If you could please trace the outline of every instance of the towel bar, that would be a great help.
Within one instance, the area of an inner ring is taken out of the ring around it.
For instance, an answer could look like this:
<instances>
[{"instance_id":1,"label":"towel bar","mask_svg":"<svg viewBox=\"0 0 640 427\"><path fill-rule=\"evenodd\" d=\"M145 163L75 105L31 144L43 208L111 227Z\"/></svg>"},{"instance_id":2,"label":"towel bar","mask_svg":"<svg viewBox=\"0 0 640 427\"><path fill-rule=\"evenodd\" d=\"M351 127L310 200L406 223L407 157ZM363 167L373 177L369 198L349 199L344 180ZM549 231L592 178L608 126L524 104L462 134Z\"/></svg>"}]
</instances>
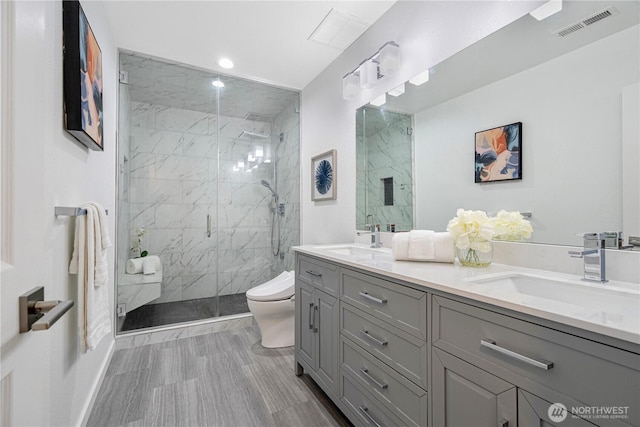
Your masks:
<instances>
[{"instance_id":1,"label":"towel bar","mask_svg":"<svg viewBox=\"0 0 640 427\"><path fill-rule=\"evenodd\" d=\"M55 209L55 216L81 216L86 215L87 212L86 209L81 208L77 207L64 207L56 206ZM105 212L108 216L108 210L105 209Z\"/></svg>"}]
</instances>

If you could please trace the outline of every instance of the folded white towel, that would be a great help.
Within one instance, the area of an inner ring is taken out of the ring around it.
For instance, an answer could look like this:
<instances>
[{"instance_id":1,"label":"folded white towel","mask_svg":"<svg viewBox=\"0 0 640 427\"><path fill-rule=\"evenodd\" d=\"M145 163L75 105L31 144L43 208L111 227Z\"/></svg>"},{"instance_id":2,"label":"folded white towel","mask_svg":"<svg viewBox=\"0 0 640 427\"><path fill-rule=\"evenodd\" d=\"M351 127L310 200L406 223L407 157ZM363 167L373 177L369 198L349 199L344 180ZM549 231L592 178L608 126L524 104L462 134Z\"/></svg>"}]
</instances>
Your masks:
<instances>
[{"instance_id":1,"label":"folded white towel","mask_svg":"<svg viewBox=\"0 0 640 427\"><path fill-rule=\"evenodd\" d=\"M143 274L146 275L157 273L156 272L155 262L151 259L144 259L142 265Z\"/></svg>"},{"instance_id":2,"label":"folded white towel","mask_svg":"<svg viewBox=\"0 0 640 427\"><path fill-rule=\"evenodd\" d=\"M433 239L435 234L433 230L410 230L409 235L408 256L410 260L421 261L426 261L433 260L435 256L434 251Z\"/></svg>"},{"instance_id":3,"label":"folded white towel","mask_svg":"<svg viewBox=\"0 0 640 427\"><path fill-rule=\"evenodd\" d=\"M436 232L434 238L434 262L442 262L453 263L455 258L454 240L452 236L449 232Z\"/></svg>"},{"instance_id":4,"label":"folded white towel","mask_svg":"<svg viewBox=\"0 0 640 427\"><path fill-rule=\"evenodd\" d=\"M409 232L399 232L394 234L392 240L392 251L393 255L396 260L408 260L409 258L408 254L409 238Z\"/></svg>"},{"instance_id":5,"label":"folded white towel","mask_svg":"<svg viewBox=\"0 0 640 427\"><path fill-rule=\"evenodd\" d=\"M126 263L125 270L127 274L138 274L143 273L143 265L144 261L152 261L154 264L156 272L157 271L162 269L162 265L159 256L151 255L146 257L140 258L129 259Z\"/></svg>"},{"instance_id":6,"label":"folded white towel","mask_svg":"<svg viewBox=\"0 0 640 427\"><path fill-rule=\"evenodd\" d=\"M432 237L433 249L433 255L431 258L418 260L409 257L410 232L403 232L401 233L395 233L392 240L392 252L395 260L403 261L427 261L434 262L453 263L455 258L453 238L449 232L435 232Z\"/></svg>"}]
</instances>

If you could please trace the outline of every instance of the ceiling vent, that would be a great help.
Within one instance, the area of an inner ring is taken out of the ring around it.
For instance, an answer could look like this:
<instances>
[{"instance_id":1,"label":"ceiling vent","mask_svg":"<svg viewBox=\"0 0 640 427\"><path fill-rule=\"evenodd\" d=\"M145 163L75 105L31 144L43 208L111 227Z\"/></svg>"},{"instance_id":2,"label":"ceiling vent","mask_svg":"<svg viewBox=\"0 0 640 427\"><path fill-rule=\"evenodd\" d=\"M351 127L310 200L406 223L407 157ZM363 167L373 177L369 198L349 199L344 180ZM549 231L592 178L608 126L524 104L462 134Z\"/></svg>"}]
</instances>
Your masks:
<instances>
[{"instance_id":1,"label":"ceiling vent","mask_svg":"<svg viewBox=\"0 0 640 427\"><path fill-rule=\"evenodd\" d=\"M609 17L619 14L619 11L615 7L611 6L606 9L590 16L555 32L558 37L565 37L576 32L585 28L590 25L594 24L603 20Z\"/></svg>"},{"instance_id":2,"label":"ceiling vent","mask_svg":"<svg viewBox=\"0 0 640 427\"><path fill-rule=\"evenodd\" d=\"M331 9L311 35L309 40L327 45L337 49L344 50L354 42L359 36L363 34L370 24L352 15L335 9Z\"/></svg>"}]
</instances>

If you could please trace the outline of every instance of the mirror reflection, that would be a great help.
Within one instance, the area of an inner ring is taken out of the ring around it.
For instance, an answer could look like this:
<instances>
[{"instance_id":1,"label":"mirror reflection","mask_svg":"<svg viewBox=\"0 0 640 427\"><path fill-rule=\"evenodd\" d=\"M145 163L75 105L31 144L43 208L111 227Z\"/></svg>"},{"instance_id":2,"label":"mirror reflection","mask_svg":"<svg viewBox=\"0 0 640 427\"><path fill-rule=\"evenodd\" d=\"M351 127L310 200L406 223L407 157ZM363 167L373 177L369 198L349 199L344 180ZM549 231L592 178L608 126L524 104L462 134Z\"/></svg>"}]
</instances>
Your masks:
<instances>
[{"instance_id":1,"label":"mirror reflection","mask_svg":"<svg viewBox=\"0 0 640 427\"><path fill-rule=\"evenodd\" d=\"M357 213L356 228L362 230L373 224L380 224L380 231L407 231L413 228L413 191L412 162L412 115L394 112L366 106L359 109L356 114L356 147L357 153L356 180Z\"/></svg>"},{"instance_id":2,"label":"mirror reflection","mask_svg":"<svg viewBox=\"0 0 640 427\"><path fill-rule=\"evenodd\" d=\"M639 4L635 2L563 2L563 11L539 23L528 15L430 69L431 79L421 86L406 85L406 93L396 98L389 96L379 115L401 112L414 116L415 212L414 228L443 230L458 208L477 209L495 213L501 210L530 212L534 232L530 242L581 245L583 240L577 234L586 232L623 231L625 239L640 235L639 182L637 171L638 156L639 78ZM474 136L476 132L522 121L522 180L486 183L474 183ZM571 32L565 30L594 16L602 17ZM357 144L358 164L362 163L365 145ZM358 208L356 222L360 229L363 212Z\"/></svg>"}]
</instances>

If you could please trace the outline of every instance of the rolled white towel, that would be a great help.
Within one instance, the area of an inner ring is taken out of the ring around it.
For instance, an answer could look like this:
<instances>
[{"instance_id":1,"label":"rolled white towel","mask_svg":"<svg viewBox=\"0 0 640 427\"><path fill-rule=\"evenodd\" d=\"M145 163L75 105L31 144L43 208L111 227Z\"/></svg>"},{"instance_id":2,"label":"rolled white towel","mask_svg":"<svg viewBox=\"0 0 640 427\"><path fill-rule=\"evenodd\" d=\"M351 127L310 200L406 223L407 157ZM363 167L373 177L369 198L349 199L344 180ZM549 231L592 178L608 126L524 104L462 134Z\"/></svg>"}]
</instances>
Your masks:
<instances>
[{"instance_id":1,"label":"rolled white towel","mask_svg":"<svg viewBox=\"0 0 640 427\"><path fill-rule=\"evenodd\" d=\"M142 268L143 270L143 274L146 275L152 274L156 273L156 268L154 260L150 259L145 259L143 258Z\"/></svg>"},{"instance_id":2,"label":"rolled white towel","mask_svg":"<svg viewBox=\"0 0 640 427\"><path fill-rule=\"evenodd\" d=\"M409 233L408 256L410 260L421 261L429 261L435 259L434 246L434 236L435 232L432 230L411 230Z\"/></svg>"},{"instance_id":3,"label":"rolled white towel","mask_svg":"<svg viewBox=\"0 0 640 427\"><path fill-rule=\"evenodd\" d=\"M129 259L126 263L125 270L127 274L138 274L143 273L143 263L146 259L148 261L151 260L154 264L156 272L157 271L162 269L162 265L159 257L153 255L148 257Z\"/></svg>"},{"instance_id":4,"label":"rolled white towel","mask_svg":"<svg viewBox=\"0 0 640 427\"><path fill-rule=\"evenodd\" d=\"M453 238L449 232L437 232L434 236L433 243L434 241L434 257L433 261L438 262L453 263L455 258L454 242Z\"/></svg>"},{"instance_id":5,"label":"rolled white towel","mask_svg":"<svg viewBox=\"0 0 640 427\"><path fill-rule=\"evenodd\" d=\"M392 253L395 260L409 260L408 254L409 236L409 232L400 232L398 233L394 233L392 240Z\"/></svg>"}]
</instances>

